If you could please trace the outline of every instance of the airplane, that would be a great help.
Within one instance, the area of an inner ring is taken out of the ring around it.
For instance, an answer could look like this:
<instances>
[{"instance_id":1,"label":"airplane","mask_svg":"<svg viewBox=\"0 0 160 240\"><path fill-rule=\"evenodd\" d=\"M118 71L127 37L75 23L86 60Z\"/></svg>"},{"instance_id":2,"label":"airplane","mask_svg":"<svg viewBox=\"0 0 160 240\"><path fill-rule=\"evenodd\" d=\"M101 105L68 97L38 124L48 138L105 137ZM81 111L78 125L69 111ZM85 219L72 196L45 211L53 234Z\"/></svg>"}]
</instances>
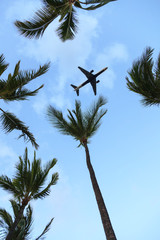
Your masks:
<instances>
[{"instance_id":1,"label":"airplane","mask_svg":"<svg viewBox=\"0 0 160 240\"><path fill-rule=\"evenodd\" d=\"M107 70L108 67L106 67L97 73L95 74L91 74L95 71L93 70L92 70L89 72L81 67L77 67L86 75L86 77L89 79L87 80L80 85L78 86L76 86L72 84L70 85L73 87L77 94L78 97L79 95L79 89L89 83L91 84L95 95L96 95L96 84L100 82L100 80L96 80L97 75L98 76L106 70Z\"/></svg>"}]
</instances>

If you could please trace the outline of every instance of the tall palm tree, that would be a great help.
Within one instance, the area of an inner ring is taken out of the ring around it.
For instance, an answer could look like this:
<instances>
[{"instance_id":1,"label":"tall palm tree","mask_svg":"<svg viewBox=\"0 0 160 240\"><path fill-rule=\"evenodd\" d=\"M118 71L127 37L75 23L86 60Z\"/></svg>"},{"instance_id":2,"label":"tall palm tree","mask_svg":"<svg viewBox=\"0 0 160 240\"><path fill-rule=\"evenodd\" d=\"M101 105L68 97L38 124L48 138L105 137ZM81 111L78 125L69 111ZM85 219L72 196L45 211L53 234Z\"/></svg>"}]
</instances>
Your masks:
<instances>
[{"instance_id":1,"label":"tall palm tree","mask_svg":"<svg viewBox=\"0 0 160 240\"><path fill-rule=\"evenodd\" d=\"M57 33L61 40L64 41L69 39L73 39L77 30L78 19L77 18L76 7L77 9L88 10L94 10L105 5L106 4L116 0L87 0L83 1L75 0L42 0L43 5L42 9L38 10L35 14L35 16L29 21L20 22L22 21L16 21L15 24L18 29L20 33L27 37L32 38L34 37L37 38L41 37L46 29L52 21L54 21L58 16L60 24L57 30Z\"/></svg>"},{"instance_id":2,"label":"tall palm tree","mask_svg":"<svg viewBox=\"0 0 160 240\"><path fill-rule=\"evenodd\" d=\"M5 81L2 77L0 80L0 99L5 101L6 102L15 101L26 100L29 96L33 96L37 94L39 90L44 86L42 85L33 91L31 91L23 87L31 81L47 72L49 68L49 63L39 67L38 71L33 70L29 71L24 71L20 70L20 60L16 65L13 74L9 74L6 80ZM21 131L21 136L20 134L19 138L23 136L25 140L29 140L35 148L38 148L38 145L32 133L30 132L28 127L12 113L11 113L0 108L0 119L2 123L2 125L4 129L7 133L12 131L16 129ZM3 55L4 54L0 55L0 76L4 73L8 66L9 65L5 63L5 59Z\"/></svg>"},{"instance_id":3,"label":"tall palm tree","mask_svg":"<svg viewBox=\"0 0 160 240\"><path fill-rule=\"evenodd\" d=\"M117 240L113 229L111 223L105 204L98 184L93 167L92 166L88 146L88 141L96 132L100 126L100 121L102 117L106 114L107 110L104 110L100 108L107 102L103 97L99 97L99 98L96 104L94 104L92 108L86 112L82 113L81 106L80 102L75 101L75 110L68 110L68 116L67 114L68 121L64 118L62 112L58 110L51 106L49 106L48 111L49 120L50 120L54 127L58 128L61 133L66 135L70 135L77 141L85 148L86 158L86 162L89 172L93 188L98 206L100 213L106 237L106 239L111 240Z\"/></svg>"},{"instance_id":4,"label":"tall palm tree","mask_svg":"<svg viewBox=\"0 0 160 240\"><path fill-rule=\"evenodd\" d=\"M157 61L154 66L154 62L152 57L153 53L153 49L149 47L147 47L141 58L134 62L132 67L130 71L128 73L131 80L130 81L128 77L126 77L128 89L139 94L143 97L141 102L145 105L152 105L154 104L159 105L160 103L160 53L157 60Z\"/></svg>"},{"instance_id":5,"label":"tall palm tree","mask_svg":"<svg viewBox=\"0 0 160 240\"><path fill-rule=\"evenodd\" d=\"M36 199L42 199L49 195L51 190L51 186L56 184L58 179L58 173L56 173L52 174L50 182L45 187L44 185L46 181L46 179L50 171L55 165L57 161L55 158L47 163L45 167L43 168L42 168L40 159L36 159L36 152L34 152L34 158L32 164L28 158L28 152L26 147L25 153L23 159L19 156L19 162L16 166L16 171L15 176L11 179L4 175L0 176L0 187L1 187L11 193L18 202L20 206L18 213L15 217L14 221L10 229L6 238L6 240L12 240L13 235L16 228L21 219L22 219L24 211L27 206L30 202L31 200Z\"/></svg>"},{"instance_id":6,"label":"tall palm tree","mask_svg":"<svg viewBox=\"0 0 160 240\"><path fill-rule=\"evenodd\" d=\"M33 211L30 205L29 204L26 208L26 210L19 222L13 234L12 239L13 240L24 240L31 239L30 237L31 229L33 221ZM5 239L10 230L12 226L14 221L10 213L9 213L4 209L0 208L0 238L1 240ZM12 207L12 208L14 215L14 219L17 216L20 210L20 204L19 204L14 200L10 200ZM49 231L51 223L52 223L53 219L53 217L49 223L48 223L43 231L35 240L42 239L44 239L44 235Z\"/></svg>"}]
</instances>

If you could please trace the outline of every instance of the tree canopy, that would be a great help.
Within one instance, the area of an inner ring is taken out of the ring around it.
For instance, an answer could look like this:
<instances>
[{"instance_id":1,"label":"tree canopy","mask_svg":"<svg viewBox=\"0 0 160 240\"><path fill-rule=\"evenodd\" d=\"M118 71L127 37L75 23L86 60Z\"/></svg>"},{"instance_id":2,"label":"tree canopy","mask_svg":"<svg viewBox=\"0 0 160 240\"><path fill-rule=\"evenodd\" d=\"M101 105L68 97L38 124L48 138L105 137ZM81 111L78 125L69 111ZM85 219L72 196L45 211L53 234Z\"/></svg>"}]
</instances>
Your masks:
<instances>
[{"instance_id":1,"label":"tree canopy","mask_svg":"<svg viewBox=\"0 0 160 240\"><path fill-rule=\"evenodd\" d=\"M28 97L33 96L35 96L38 92L43 86L42 84L39 88L38 88L32 91L24 87L28 84L28 83L44 74L48 71L49 67L49 63L45 64L42 66L40 66L38 70L28 70L24 71L20 70L20 60L15 66L13 74L9 73L7 78L5 81L2 77L0 80L0 100L2 100L6 102L16 101L20 101L28 99ZM6 133L8 133L14 130L18 130L21 131L21 135L18 137L24 137L25 140L30 141L35 148L38 148L38 145L33 135L29 130L29 127L27 126L19 119L12 113L4 110L0 108L1 113L0 114L0 120L2 124L2 126ZM9 64L6 63L3 55L4 54L0 55L0 76L4 73L7 68Z\"/></svg>"},{"instance_id":2,"label":"tree canopy","mask_svg":"<svg viewBox=\"0 0 160 240\"><path fill-rule=\"evenodd\" d=\"M160 53L155 64L152 57L153 53L153 49L149 47L148 46L139 60L134 61L133 65L131 69L128 73L130 78L126 77L128 89L132 91L141 95L142 96L142 100L141 100L144 105L154 105L152 104L159 105L160 103Z\"/></svg>"},{"instance_id":3,"label":"tree canopy","mask_svg":"<svg viewBox=\"0 0 160 240\"><path fill-rule=\"evenodd\" d=\"M87 0L83 1L75 0L42 0L43 5L42 9L38 10L29 22L28 20L25 21L15 21L15 25L18 29L20 33L26 37L33 38L37 38L41 37L46 29L50 24L52 22L58 17L59 17L59 26L56 31L60 39L63 41L69 40L74 38L77 31L78 21L76 9L87 10L87 11L92 10L94 10L103 6L115 0Z\"/></svg>"}]
</instances>

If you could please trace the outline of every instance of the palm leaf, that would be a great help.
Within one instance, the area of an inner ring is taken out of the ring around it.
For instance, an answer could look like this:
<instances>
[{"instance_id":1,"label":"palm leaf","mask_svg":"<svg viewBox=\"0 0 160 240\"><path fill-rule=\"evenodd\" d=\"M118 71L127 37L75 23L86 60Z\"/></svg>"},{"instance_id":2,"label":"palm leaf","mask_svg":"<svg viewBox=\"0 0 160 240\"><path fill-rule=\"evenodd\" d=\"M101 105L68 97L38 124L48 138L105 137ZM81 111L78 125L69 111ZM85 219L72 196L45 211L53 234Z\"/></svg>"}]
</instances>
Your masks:
<instances>
[{"instance_id":1,"label":"palm leaf","mask_svg":"<svg viewBox=\"0 0 160 240\"><path fill-rule=\"evenodd\" d=\"M48 223L43 231L39 236L40 237L38 237L34 240L40 240L41 238L41 240L44 239L44 236L50 229L50 227L54 218L52 218L49 223ZM43 238L42 238L42 237L43 237Z\"/></svg>"},{"instance_id":2,"label":"palm leaf","mask_svg":"<svg viewBox=\"0 0 160 240\"><path fill-rule=\"evenodd\" d=\"M68 5L68 0L67 1L65 0L42 0L45 6L48 7L52 6L54 9L58 11L67 5Z\"/></svg>"},{"instance_id":3,"label":"palm leaf","mask_svg":"<svg viewBox=\"0 0 160 240\"><path fill-rule=\"evenodd\" d=\"M131 80L130 81L128 77L126 77L128 89L134 92L139 94L143 97L141 101L145 105L147 105L160 104L160 57L158 57L158 60L155 66L155 70L154 68L153 70L154 62L152 57L153 51L149 46L145 51L141 58L134 62L132 68L128 73Z\"/></svg>"},{"instance_id":4,"label":"palm leaf","mask_svg":"<svg viewBox=\"0 0 160 240\"><path fill-rule=\"evenodd\" d=\"M58 15L58 13L53 11L52 9L48 7L44 7L44 8L36 12L34 17L30 20L32 21L23 21L25 22L17 21L16 20L15 25L18 29L20 33L26 37L30 38L34 38L32 37L38 38L42 36L45 30L48 26Z\"/></svg>"},{"instance_id":5,"label":"palm leaf","mask_svg":"<svg viewBox=\"0 0 160 240\"><path fill-rule=\"evenodd\" d=\"M9 229L12 225L13 224L12 217L5 209L0 208L0 217L1 221L0 228L4 228L7 227Z\"/></svg>"},{"instance_id":6,"label":"palm leaf","mask_svg":"<svg viewBox=\"0 0 160 240\"><path fill-rule=\"evenodd\" d=\"M86 0L86 1L82 3L81 1L81 4L90 5L92 5L88 7L84 7L77 5L79 4L75 4L76 7L79 7L85 10L94 10L99 8L109 3L110 2L115 1L117 0Z\"/></svg>"},{"instance_id":7,"label":"palm leaf","mask_svg":"<svg viewBox=\"0 0 160 240\"><path fill-rule=\"evenodd\" d=\"M0 175L0 187L5 190L14 195L15 197L18 193L19 195L19 190L16 188L11 180L11 179L6 176L2 175L1 177Z\"/></svg>"},{"instance_id":8,"label":"palm leaf","mask_svg":"<svg viewBox=\"0 0 160 240\"><path fill-rule=\"evenodd\" d=\"M34 96L35 96L41 88L43 88L44 85L41 85L41 86L33 91L27 90L29 89L26 89L22 88L24 89L19 88L18 90L13 92L13 91L8 94L4 93L6 94L2 93L1 95L1 98L5 101L7 102L8 101L18 100L17 101L23 100L27 100L29 98L27 97Z\"/></svg>"},{"instance_id":9,"label":"palm leaf","mask_svg":"<svg viewBox=\"0 0 160 240\"><path fill-rule=\"evenodd\" d=\"M48 187L46 187L41 191L35 194L33 194L33 199L37 199L40 198L41 199L49 195L51 191L51 186L55 185L57 182L59 177L58 173L54 173L53 175L52 173L52 178L50 182L47 186Z\"/></svg>"},{"instance_id":10,"label":"palm leaf","mask_svg":"<svg viewBox=\"0 0 160 240\"><path fill-rule=\"evenodd\" d=\"M64 41L69 39L73 39L77 31L77 25L78 21L76 17L76 13L74 9L73 10L72 6L68 6L68 9L65 9L65 10L64 14L62 11L61 16L62 22L58 28L57 31L57 33L61 40Z\"/></svg>"},{"instance_id":11,"label":"palm leaf","mask_svg":"<svg viewBox=\"0 0 160 240\"><path fill-rule=\"evenodd\" d=\"M20 61L16 64L15 69L13 75L10 74L9 73L8 78L6 81L2 80L0 82L0 98L6 101L20 100L24 100L27 99L28 96L33 96L37 94L38 90L42 88L43 86L42 84L40 87L33 91L27 90L29 89L24 89L23 86L27 84L34 79L44 74L48 71L50 63L45 64L42 66L40 66L38 70L24 71L19 71L19 67Z\"/></svg>"},{"instance_id":12,"label":"palm leaf","mask_svg":"<svg viewBox=\"0 0 160 240\"><path fill-rule=\"evenodd\" d=\"M25 236L28 236L31 232L31 227L33 223L33 218L32 220L33 216L32 218L32 212L33 212L31 207L29 204L26 210L25 225Z\"/></svg>"},{"instance_id":13,"label":"palm leaf","mask_svg":"<svg viewBox=\"0 0 160 240\"><path fill-rule=\"evenodd\" d=\"M88 111L86 113L84 117L85 117L86 123L87 124L86 128L88 132L89 136L91 134L93 135L95 131L99 128L100 125L97 124L99 123L101 118L106 114L107 110L103 110L99 111L101 110L99 109L107 103L107 100L102 97L99 97L99 98L96 104L94 104L92 108Z\"/></svg>"},{"instance_id":14,"label":"palm leaf","mask_svg":"<svg viewBox=\"0 0 160 240\"><path fill-rule=\"evenodd\" d=\"M69 132L70 127L67 121L65 120L61 111L59 111L55 108L50 105L48 108L47 113L48 116L50 121L54 127L58 128L60 132L66 135L70 135L70 130Z\"/></svg>"},{"instance_id":15,"label":"palm leaf","mask_svg":"<svg viewBox=\"0 0 160 240\"><path fill-rule=\"evenodd\" d=\"M7 64L5 63L5 59L3 55L4 54L0 55L0 75L4 74L3 73L7 68L9 64Z\"/></svg>"},{"instance_id":16,"label":"palm leaf","mask_svg":"<svg viewBox=\"0 0 160 240\"><path fill-rule=\"evenodd\" d=\"M16 217L20 208L20 205L18 204L17 203L15 200L11 199L10 201L14 215L14 217Z\"/></svg>"},{"instance_id":17,"label":"palm leaf","mask_svg":"<svg viewBox=\"0 0 160 240\"><path fill-rule=\"evenodd\" d=\"M6 81L8 89L8 90L12 90L12 88L16 89L23 86L27 84L34 79L38 77L39 77L47 72L50 66L50 63L46 63L48 64L44 64L44 65L39 67L38 70L21 71L18 71L16 75L15 74L15 70L13 76L10 74L10 76ZM10 85L11 83L11 87Z\"/></svg>"},{"instance_id":18,"label":"palm leaf","mask_svg":"<svg viewBox=\"0 0 160 240\"><path fill-rule=\"evenodd\" d=\"M19 137L19 138L24 137L24 140L29 141L31 141L32 145L37 149L38 148L38 144L37 144L35 139L32 133L30 132L28 127L20 120L13 114L9 112L6 112L0 108L0 109L2 112L0 116L0 120L2 121L2 125L7 134L8 133L16 129L16 130L20 130L22 133Z\"/></svg>"}]
</instances>

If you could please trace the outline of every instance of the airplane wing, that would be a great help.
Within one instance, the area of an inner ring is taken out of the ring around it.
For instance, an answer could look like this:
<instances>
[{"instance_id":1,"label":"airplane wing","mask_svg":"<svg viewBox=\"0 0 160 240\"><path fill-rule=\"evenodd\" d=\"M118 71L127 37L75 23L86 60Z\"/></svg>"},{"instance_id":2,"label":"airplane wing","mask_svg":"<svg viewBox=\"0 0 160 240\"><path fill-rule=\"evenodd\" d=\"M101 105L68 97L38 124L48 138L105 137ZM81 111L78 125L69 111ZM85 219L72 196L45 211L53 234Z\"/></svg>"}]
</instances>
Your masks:
<instances>
[{"instance_id":1,"label":"airplane wing","mask_svg":"<svg viewBox=\"0 0 160 240\"><path fill-rule=\"evenodd\" d=\"M89 78L93 76L93 74L82 68L78 66L79 69L85 74L87 78Z\"/></svg>"},{"instance_id":2,"label":"airplane wing","mask_svg":"<svg viewBox=\"0 0 160 240\"><path fill-rule=\"evenodd\" d=\"M91 83L95 96L96 94L96 79L95 79L91 81L90 80L90 85Z\"/></svg>"}]
</instances>

